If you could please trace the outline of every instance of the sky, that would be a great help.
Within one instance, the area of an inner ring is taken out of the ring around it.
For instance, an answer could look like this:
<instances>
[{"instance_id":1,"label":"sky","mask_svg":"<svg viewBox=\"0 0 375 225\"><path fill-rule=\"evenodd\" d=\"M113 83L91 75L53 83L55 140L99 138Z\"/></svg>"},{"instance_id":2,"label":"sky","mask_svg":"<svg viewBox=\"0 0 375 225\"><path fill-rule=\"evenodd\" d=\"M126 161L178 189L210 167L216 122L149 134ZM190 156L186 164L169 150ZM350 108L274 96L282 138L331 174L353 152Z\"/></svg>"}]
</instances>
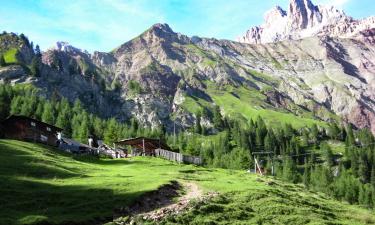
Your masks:
<instances>
[{"instance_id":1,"label":"sky","mask_svg":"<svg viewBox=\"0 0 375 225\"><path fill-rule=\"evenodd\" d=\"M32 41L44 50L54 45L55 41L65 41L79 48L93 52L94 50L107 52L137 36L156 23L168 23L173 30L189 36L214 37L218 39L228 39L233 40L251 27L262 23L264 13L278 4L286 10L290 0L162 0L36 0L1 0L0 13L0 31L23 33ZM374 0L313 0L313 4L330 4L342 9L349 15L355 18L362 18L375 15L375 7Z\"/></svg>"}]
</instances>

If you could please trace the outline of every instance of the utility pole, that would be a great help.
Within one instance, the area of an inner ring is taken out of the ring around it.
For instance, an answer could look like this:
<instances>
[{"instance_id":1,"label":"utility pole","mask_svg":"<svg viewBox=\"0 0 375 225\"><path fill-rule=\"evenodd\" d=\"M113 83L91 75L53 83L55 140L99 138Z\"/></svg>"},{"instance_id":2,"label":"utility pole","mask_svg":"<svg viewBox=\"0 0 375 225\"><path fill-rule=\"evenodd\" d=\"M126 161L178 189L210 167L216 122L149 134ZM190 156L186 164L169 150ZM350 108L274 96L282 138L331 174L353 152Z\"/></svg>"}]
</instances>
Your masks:
<instances>
[{"instance_id":1,"label":"utility pole","mask_svg":"<svg viewBox=\"0 0 375 225\"><path fill-rule=\"evenodd\" d=\"M262 172L256 156L259 155L268 155L272 165L271 166L271 172L273 177L274 175L274 167L273 156L271 156L275 153L271 152L253 152L252 154L254 158L254 165L255 163L254 167L255 171L254 170L255 174L257 171L257 167L261 175L263 175L263 173Z\"/></svg>"},{"instance_id":2,"label":"utility pole","mask_svg":"<svg viewBox=\"0 0 375 225\"><path fill-rule=\"evenodd\" d=\"M176 132L175 119L174 122L174 147L176 144Z\"/></svg>"}]
</instances>

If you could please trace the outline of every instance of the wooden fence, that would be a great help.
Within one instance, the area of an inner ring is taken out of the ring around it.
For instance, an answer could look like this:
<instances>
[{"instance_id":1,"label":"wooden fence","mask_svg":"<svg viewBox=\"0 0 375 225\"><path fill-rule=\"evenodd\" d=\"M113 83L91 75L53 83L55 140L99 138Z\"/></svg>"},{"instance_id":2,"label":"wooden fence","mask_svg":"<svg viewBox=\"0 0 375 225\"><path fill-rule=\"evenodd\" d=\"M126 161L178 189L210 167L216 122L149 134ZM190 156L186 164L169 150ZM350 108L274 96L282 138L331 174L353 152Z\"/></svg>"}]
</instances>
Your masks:
<instances>
[{"instance_id":1,"label":"wooden fence","mask_svg":"<svg viewBox=\"0 0 375 225\"><path fill-rule=\"evenodd\" d=\"M187 163L191 164L200 165L202 164L202 160L200 157L183 155L183 154L170 151L162 149L156 149L155 152L156 156L164 158L172 161L176 161L180 163Z\"/></svg>"}]
</instances>

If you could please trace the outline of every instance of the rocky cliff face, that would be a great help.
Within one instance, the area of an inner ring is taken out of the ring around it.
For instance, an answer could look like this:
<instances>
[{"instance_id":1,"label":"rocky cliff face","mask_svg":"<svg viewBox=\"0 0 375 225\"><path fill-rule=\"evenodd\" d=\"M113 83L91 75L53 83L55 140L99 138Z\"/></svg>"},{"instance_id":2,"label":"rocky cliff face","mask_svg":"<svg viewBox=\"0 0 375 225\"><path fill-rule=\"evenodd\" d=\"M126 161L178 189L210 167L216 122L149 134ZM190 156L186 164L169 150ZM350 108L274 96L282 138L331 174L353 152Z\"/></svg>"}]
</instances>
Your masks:
<instances>
[{"instance_id":1,"label":"rocky cliff face","mask_svg":"<svg viewBox=\"0 0 375 225\"><path fill-rule=\"evenodd\" d=\"M362 37L361 33L375 28L375 17L373 17L361 20L356 20L348 16L341 10L339 10L331 6L316 6L309 0L291 0L287 12L278 6L271 10L265 14L265 22L263 25L251 28L242 36L237 38L237 41L245 43L255 44L264 43L269 43L286 40L296 40L308 37L319 36L327 36L345 38L360 38Z\"/></svg>"},{"instance_id":2,"label":"rocky cliff face","mask_svg":"<svg viewBox=\"0 0 375 225\"><path fill-rule=\"evenodd\" d=\"M215 106L219 106L223 114L248 118L251 113L271 113L269 119L282 120L271 115L287 115L297 121L306 119L318 121L343 120L361 128L368 127L375 133L375 46L368 41L363 42L356 39L319 36L298 40L264 44L247 44L229 41L186 36L175 32L166 24L156 24L139 36L108 53L96 52L91 54L61 43L42 54L43 61L42 76L28 81L46 90L46 96L54 92L73 100L79 97L91 110L105 116L114 116L119 119L136 118L145 125L155 127L163 124L168 129L173 129L173 120L179 128L188 128L194 125L200 112L207 111L200 120L202 125L214 131L211 115ZM305 12L299 8L290 9L319 21L320 14L316 14L319 9L311 5L307 5L308 1L294 1L306 5ZM21 68L5 67L0 70L0 80L5 76L19 76ZM315 26L310 22L299 18L293 25L297 28ZM279 8L274 9L280 18L288 17L287 13ZM365 35L367 40L373 40L375 33L369 30Z\"/></svg>"}]
</instances>

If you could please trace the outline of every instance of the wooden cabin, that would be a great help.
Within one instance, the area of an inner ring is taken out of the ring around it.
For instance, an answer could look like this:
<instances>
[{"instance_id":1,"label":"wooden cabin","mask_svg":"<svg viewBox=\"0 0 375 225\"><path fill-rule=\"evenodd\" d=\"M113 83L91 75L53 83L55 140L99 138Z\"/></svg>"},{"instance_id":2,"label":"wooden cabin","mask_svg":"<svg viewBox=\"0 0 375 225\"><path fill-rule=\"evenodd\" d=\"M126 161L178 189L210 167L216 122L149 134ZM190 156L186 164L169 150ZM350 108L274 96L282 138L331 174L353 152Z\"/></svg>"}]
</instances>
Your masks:
<instances>
[{"instance_id":1,"label":"wooden cabin","mask_svg":"<svg viewBox=\"0 0 375 225\"><path fill-rule=\"evenodd\" d=\"M41 121L24 116L12 115L6 119L1 123L2 127L2 132L4 137L9 139L13 139L26 141L43 143L49 145L53 146L57 146L57 133L62 131L62 129Z\"/></svg>"},{"instance_id":2,"label":"wooden cabin","mask_svg":"<svg viewBox=\"0 0 375 225\"><path fill-rule=\"evenodd\" d=\"M139 138L134 138L122 140L115 143L116 145L120 145L125 146L127 145L132 147L132 155L141 155L154 156L156 155L155 150L158 149L171 150L169 146L165 143L159 139L154 139L142 137L137 137Z\"/></svg>"}]
</instances>

